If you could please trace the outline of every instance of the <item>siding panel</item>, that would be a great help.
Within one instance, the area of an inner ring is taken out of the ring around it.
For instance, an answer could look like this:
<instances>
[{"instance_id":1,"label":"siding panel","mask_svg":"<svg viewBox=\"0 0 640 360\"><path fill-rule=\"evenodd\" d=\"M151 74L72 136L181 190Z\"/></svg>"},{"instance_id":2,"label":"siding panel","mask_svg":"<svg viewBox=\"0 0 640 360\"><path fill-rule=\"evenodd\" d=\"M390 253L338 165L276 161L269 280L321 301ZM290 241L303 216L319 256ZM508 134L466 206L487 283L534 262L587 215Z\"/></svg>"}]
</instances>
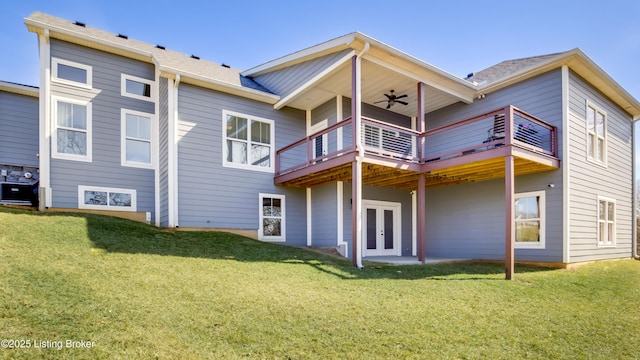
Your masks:
<instances>
[{"instance_id":1,"label":"siding panel","mask_svg":"<svg viewBox=\"0 0 640 360\"><path fill-rule=\"evenodd\" d=\"M3 138L0 142L0 164L28 166L39 166L37 155L39 151L39 102L38 98L0 91L0 136Z\"/></svg>"},{"instance_id":2,"label":"siding panel","mask_svg":"<svg viewBox=\"0 0 640 360\"><path fill-rule=\"evenodd\" d=\"M571 183L570 194L571 214L570 235L571 262L576 262L625 257L631 257L632 217L632 152L631 137L632 132L631 117L583 79L570 71L570 91L569 102ZM588 160L586 138L586 104L587 100L607 113L607 162L606 167ZM598 195L616 200L616 247L597 247L597 199Z\"/></svg>"},{"instance_id":3,"label":"siding panel","mask_svg":"<svg viewBox=\"0 0 640 360\"><path fill-rule=\"evenodd\" d=\"M305 136L305 117L304 112L287 108L276 112L270 105L184 84L179 89L178 161L179 175L178 203L179 209L179 226L184 227L217 228L228 228L248 230L257 230L259 226L259 193L284 194L286 198L287 243L294 245L306 245L306 194L304 189L280 187L273 184L273 173L222 167L223 132L222 110L226 110L274 120L275 124L275 141L276 149L283 147Z\"/></svg>"},{"instance_id":4,"label":"siding panel","mask_svg":"<svg viewBox=\"0 0 640 360\"><path fill-rule=\"evenodd\" d=\"M426 194L427 212L426 219L426 256L443 257L457 257L487 259L504 259L505 235L504 180L500 179L471 184L467 184L428 190ZM511 104L558 127L559 155L561 161L563 156L562 131L562 86L560 70L555 70L523 82L489 94L483 99L470 104L457 104L426 114L427 129L431 129L493 110ZM538 261L561 262L563 245L562 220L562 170L551 171L520 176L515 177L515 192L546 191L546 249L515 249L516 259ZM486 137L486 128L476 129L479 137ZM554 184L554 188L549 188L548 184ZM431 151L427 142L427 152Z\"/></svg>"},{"instance_id":5,"label":"siding panel","mask_svg":"<svg viewBox=\"0 0 640 360\"><path fill-rule=\"evenodd\" d=\"M75 99L89 100L93 105L92 121L93 159L91 163L57 159L51 160L51 183L54 207L77 208L78 204L77 185L132 189L136 189L138 211L155 212L155 201L154 170L121 166L121 108L154 114L155 106L153 102L129 98L121 96L120 86L122 73L153 80L155 75L153 65L52 39L51 44L51 56L84 64L91 66L93 71L93 89L85 89L51 81L51 95Z\"/></svg>"}]
</instances>

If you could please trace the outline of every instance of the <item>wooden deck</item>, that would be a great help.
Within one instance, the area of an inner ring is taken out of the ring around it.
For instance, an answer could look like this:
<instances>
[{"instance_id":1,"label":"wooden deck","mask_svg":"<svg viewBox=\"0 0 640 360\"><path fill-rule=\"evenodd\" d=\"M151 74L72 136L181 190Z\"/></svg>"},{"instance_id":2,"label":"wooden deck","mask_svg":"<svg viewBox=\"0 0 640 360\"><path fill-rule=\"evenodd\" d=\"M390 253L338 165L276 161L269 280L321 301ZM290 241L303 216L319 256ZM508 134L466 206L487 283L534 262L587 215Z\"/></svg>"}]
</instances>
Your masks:
<instances>
[{"instance_id":1,"label":"wooden deck","mask_svg":"<svg viewBox=\"0 0 640 360\"><path fill-rule=\"evenodd\" d=\"M425 188L431 188L483 181L505 177L505 157L514 156L514 176L559 169L560 161L557 157L556 128L511 106L440 128L421 133L384 124L378 121L366 119L368 135L374 127L381 130L374 133L378 146L373 146L371 138L363 139L364 154L362 158L362 184L410 190L416 190L418 186L418 174L425 174ZM276 163L277 172L273 182L278 185L310 188L338 181L351 182L354 162L358 155L354 145L314 158L311 154L313 140L324 135L330 135L340 127L352 126L348 121L312 135L278 151ZM495 116L504 116L506 111L507 136L498 140L487 141L470 132L469 143L428 156L421 156L431 143L437 144L438 138L444 139L454 134L458 137L465 129L487 119L493 124ZM306 160L286 169L280 169L280 155L297 147L305 154ZM540 133L547 132L544 136L519 137L513 130L518 124L515 120L518 116L520 123L535 124ZM424 148L419 147L429 138Z\"/></svg>"}]
</instances>

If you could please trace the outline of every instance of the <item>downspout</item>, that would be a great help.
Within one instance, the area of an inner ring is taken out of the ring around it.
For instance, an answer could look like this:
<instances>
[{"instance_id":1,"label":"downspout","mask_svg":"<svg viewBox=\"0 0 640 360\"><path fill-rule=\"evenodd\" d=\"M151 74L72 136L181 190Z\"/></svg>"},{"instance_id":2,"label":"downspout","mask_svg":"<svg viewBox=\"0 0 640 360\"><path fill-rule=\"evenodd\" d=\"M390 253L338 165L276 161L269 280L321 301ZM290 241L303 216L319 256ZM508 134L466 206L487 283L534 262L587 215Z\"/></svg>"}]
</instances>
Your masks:
<instances>
[{"instance_id":1,"label":"downspout","mask_svg":"<svg viewBox=\"0 0 640 360\"><path fill-rule=\"evenodd\" d=\"M632 255L636 260L640 260L640 257L638 253L638 242L637 235L638 237L637 228L638 213L637 209L638 205L637 190L638 192L637 183L637 178L636 174L638 170L636 164L637 155L635 152L636 139L637 121L640 120L640 116L635 116L632 122L632 194L633 198L632 203Z\"/></svg>"},{"instance_id":2,"label":"downspout","mask_svg":"<svg viewBox=\"0 0 640 360\"><path fill-rule=\"evenodd\" d=\"M352 196L357 197L356 204L357 219L356 222L356 239L351 240L358 243L356 257L356 261L357 267L361 269L364 268L362 261L362 175L362 165L364 157L364 148L362 143L361 128L361 110L362 106L361 91L361 61L362 57L370 48L370 43L366 42L362 51L356 55L356 70L357 68L356 81L355 102L356 106L355 113L352 114L355 121L355 126L354 131L356 134L356 148L358 152L356 159L357 170L356 174L352 174L353 177L358 179L358 189L357 194L352 194Z\"/></svg>"}]
</instances>

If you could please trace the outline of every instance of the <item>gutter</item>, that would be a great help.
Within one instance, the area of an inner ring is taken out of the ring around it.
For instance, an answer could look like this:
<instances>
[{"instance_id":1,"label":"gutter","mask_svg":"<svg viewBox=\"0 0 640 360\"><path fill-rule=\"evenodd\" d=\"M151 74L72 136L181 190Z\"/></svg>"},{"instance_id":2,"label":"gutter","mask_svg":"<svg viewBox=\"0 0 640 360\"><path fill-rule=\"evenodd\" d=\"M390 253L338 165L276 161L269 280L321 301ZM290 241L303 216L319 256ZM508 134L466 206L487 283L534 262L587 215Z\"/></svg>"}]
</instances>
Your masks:
<instances>
[{"instance_id":1,"label":"gutter","mask_svg":"<svg viewBox=\"0 0 640 360\"><path fill-rule=\"evenodd\" d=\"M640 256L638 253L638 233L637 229L638 225L638 213L637 208L639 204L638 203L637 190L638 192L637 181L637 168L636 164L637 154L635 153L636 137L636 122L640 120L640 116L634 116L632 123L632 197L633 195L632 202L632 257L637 260L640 260Z\"/></svg>"}]
</instances>

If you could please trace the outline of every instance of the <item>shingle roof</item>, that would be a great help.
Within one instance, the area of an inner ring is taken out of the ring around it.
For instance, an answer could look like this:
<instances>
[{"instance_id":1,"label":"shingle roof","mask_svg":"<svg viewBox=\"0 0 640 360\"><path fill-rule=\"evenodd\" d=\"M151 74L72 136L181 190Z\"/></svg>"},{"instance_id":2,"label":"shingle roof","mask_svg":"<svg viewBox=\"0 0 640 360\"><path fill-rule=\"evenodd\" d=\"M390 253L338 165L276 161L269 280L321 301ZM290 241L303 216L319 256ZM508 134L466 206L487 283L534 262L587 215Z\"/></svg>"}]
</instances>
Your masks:
<instances>
[{"instance_id":1,"label":"shingle roof","mask_svg":"<svg viewBox=\"0 0 640 360\"><path fill-rule=\"evenodd\" d=\"M130 38L120 37L116 34L87 26L80 26L71 21L39 12L35 12L25 19L26 25L33 25L77 36L82 39L99 42L104 45L126 50L143 57L148 57L147 61L156 61L163 68L181 73L191 74L203 79L223 83L237 87L250 89L271 94L268 90L251 79L241 75L240 70L221 65L207 60L197 59L185 54L168 49L161 49L154 45Z\"/></svg>"},{"instance_id":2,"label":"shingle roof","mask_svg":"<svg viewBox=\"0 0 640 360\"><path fill-rule=\"evenodd\" d=\"M486 85L508 77L524 70L532 68L564 53L564 52L550 54L503 61L486 69L474 73L465 79L473 83L474 81L480 85Z\"/></svg>"}]
</instances>

